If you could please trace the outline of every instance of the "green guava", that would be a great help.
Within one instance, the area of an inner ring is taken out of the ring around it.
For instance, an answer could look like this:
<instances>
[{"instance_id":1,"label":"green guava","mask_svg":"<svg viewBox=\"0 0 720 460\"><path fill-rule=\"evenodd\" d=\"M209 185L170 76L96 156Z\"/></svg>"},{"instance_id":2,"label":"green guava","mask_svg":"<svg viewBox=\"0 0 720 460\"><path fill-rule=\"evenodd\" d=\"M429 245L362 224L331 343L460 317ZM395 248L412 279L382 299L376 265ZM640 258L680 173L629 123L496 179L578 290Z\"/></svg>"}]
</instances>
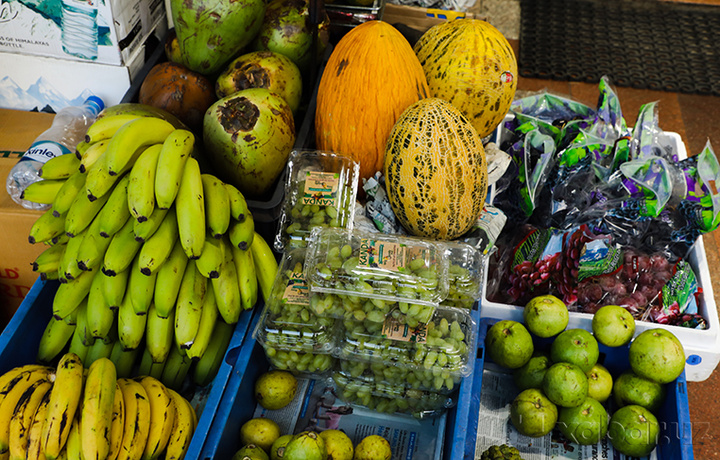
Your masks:
<instances>
[{"instance_id":1,"label":"green guava","mask_svg":"<svg viewBox=\"0 0 720 460\"><path fill-rule=\"evenodd\" d=\"M594 315L592 321L592 331L597 341L602 344L609 347L618 347L628 344L631 340L635 331L635 321L630 312L626 309L617 305L606 305L597 310Z\"/></svg>"},{"instance_id":2,"label":"green guava","mask_svg":"<svg viewBox=\"0 0 720 460\"><path fill-rule=\"evenodd\" d=\"M627 370L620 375L615 381L613 389L614 400L618 407L622 407L628 405L639 405L646 408L656 414L665 399L666 391L664 384L660 384L645 378L637 375L632 370Z\"/></svg>"},{"instance_id":3,"label":"green guava","mask_svg":"<svg viewBox=\"0 0 720 460\"><path fill-rule=\"evenodd\" d=\"M285 447L283 455L283 460L327 460L327 452L325 444L319 434L313 431L304 431L294 436Z\"/></svg>"},{"instance_id":4,"label":"green guava","mask_svg":"<svg viewBox=\"0 0 720 460\"><path fill-rule=\"evenodd\" d=\"M535 351L527 363L513 371L513 380L520 391L530 388L541 388L543 379L547 370L552 364L548 354L541 351Z\"/></svg>"},{"instance_id":5,"label":"green guava","mask_svg":"<svg viewBox=\"0 0 720 460\"><path fill-rule=\"evenodd\" d=\"M531 437L540 437L546 435L555 427L558 417L558 407L539 389L532 388L523 391L516 396L511 405L510 412L510 419L513 426L522 434Z\"/></svg>"},{"instance_id":6,"label":"green guava","mask_svg":"<svg viewBox=\"0 0 720 460\"><path fill-rule=\"evenodd\" d=\"M280 409L286 406L294 399L297 389L297 380L293 374L287 371L281 370L271 370L262 374L255 382L254 391L255 398L264 409L274 410Z\"/></svg>"},{"instance_id":7,"label":"green guava","mask_svg":"<svg viewBox=\"0 0 720 460\"><path fill-rule=\"evenodd\" d=\"M558 334L564 330L567 326L569 321L569 313L567 307L563 301L555 296L551 295L534 296L526 305L523 312L524 322L528 330L539 337L547 338Z\"/></svg>"},{"instance_id":8,"label":"green guava","mask_svg":"<svg viewBox=\"0 0 720 460\"><path fill-rule=\"evenodd\" d=\"M248 444L236 451L231 460L269 460L268 454L260 447L253 444Z\"/></svg>"},{"instance_id":9,"label":"green guava","mask_svg":"<svg viewBox=\"0 0 720 460\"><path fill-rule=\"evenodd\" d=\"M241 427L240 432L240 440L242 445L253 444L261 448L268 453L273 442L280 436L280 428L276 422L267 418L253 418L244 423Z\"/></svg>"},{"instance_id":10,"label":"green guava","mask_svg":"<svg viewBox=\"0 0 720 460\"><path fill-rule=\"evenodd\" d=\"M551 345L550 358L555 363L565 362L574 364L580 367L583 372L589 372L596 363L599 357L599 348L596 340L591 333L583 329L569 329L560 333L553 341Z\"/></svg>"},{"instance_id":11,"label":"green guava","mask_svg":"<svg viewBox=\"0 0 720 460\"><path fill-rule=\"evenodd\" d=\"M352 460L354 453L354 449L352 441L344 432L336 429L330 429L320 432L320 436L325 443L328 456L328 460Z\"/></svg>"},{"instance_id":12,"label":"green guava","mask_svg":"<svg viewBox=\"0 0 720 460\"><path fill-rule=\"evenodd\" d=\"M547 371L544 378L542 388L544 393L551 401L559 406L566 407L575 407L582 403L586 398L588 394L588 380L586 375L579 366L569 363L554 363Z\"/></svg>"},{"instance_id":13,"label":"green guava","mask_svg":"<svg viewBox=\"0 0 720 460\"><path fill-rule=\"evenodd\" d=\"M511 369L515 369L524 365L531 357L534 349L532 337L523 324L510 320L501 320L491 326L487 333L486 342L486 348L490 359L499 365Z\"/></svg>"},{"instance_id":14,"label":"green guava","mask_svg":"<svg viewBox=\"0 0 720 460\"><path fill-rule=\"evenodd\" d=\"M608 415L606 410L600 402L592 398L588 397L579 405L571 408L565 407L559 408L559 413L557 426L566 438L580 445L590 445L598 443L607 433L608 427Z\"/></svg>"},{"instance_id":15,"label":"green guava","mask_svg":"<svg viewBox=\"0 0 720 460\"><path fill-rule=\"evenodd\" d=\"M605 367L600 364L596 364L590 371L586 373L588 380L588 396L602 403L604 403L609 397L612 392L613 386L613 378L610 372Z\"/></svg>"},{"instance_id":16,"label":"green guava","mask_svg":"<svg viewBox=\"0 0 720 460\"><path fill-rule=\"evenodd\" d=\"M673 333L665 329L657 328L647 330L638 335L630 344L629 355L630 366L636 374L658 383L668 383L673 381L683 373L685 365L685 354L682 344Z\"/></svg>"},{"instance_id":17,"label":"green guava","mask_svg":"<svg viewBox=\"0 0 720 460\"><path fill-rule=\"evenodd\" d=\"M392 456L390 443L384 438L378 435L370 435L363 438L355 447L353 458L353 460L390 460Z\"/></svg>"},{"instance_id":18,"label":"green guava","mask_svg":"<svg viewBox=\"0 0 720 460\"><path fill-rule=\"evenodd\" d=\"M281 460L284 456L284 451L286 446L295 435L290 434L286 434L281 436L274 441L270 449L270 460Z\"/></svg>"},{"instance_id":19,"label":"green guava","mask_svg":"<svg viewBox=\"0 0 720 460\"><path fill-rule=\"evenodd\" d=\"M608 437L615 450L627 456L634 457L644 457L649 455L657 445L660 428L656 417L647 409L637 405L629 405L616 410L611 417L608 432Z\"/></svg>"}]
</instances>

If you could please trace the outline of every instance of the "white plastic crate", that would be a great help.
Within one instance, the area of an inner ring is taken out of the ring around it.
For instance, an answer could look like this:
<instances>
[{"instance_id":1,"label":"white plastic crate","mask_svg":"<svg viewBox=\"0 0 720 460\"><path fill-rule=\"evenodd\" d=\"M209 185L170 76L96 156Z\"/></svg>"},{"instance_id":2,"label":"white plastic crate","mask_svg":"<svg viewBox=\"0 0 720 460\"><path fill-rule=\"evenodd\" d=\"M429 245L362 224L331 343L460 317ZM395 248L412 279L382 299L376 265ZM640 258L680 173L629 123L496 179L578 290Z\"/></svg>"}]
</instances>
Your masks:
<instances>
[{"instance_id":1,"label":"white plastic crate","mask_svg":"<svg viewBox=\"0 0 720 460\"><path fill-rule=\"evenodd\" d=\"M636 321L636 335L647 329L658 328L667 329L677 336L683 345L686 355L686 381L696 382L706 380L720 363L720 322L703 241L701 236L693 247L687 259L697 276L698 287L702 289L702 301L698 303L698 312L707 320L708 329L701 330L642 321ZM485 277L480 304L480 318L508 319L523 322L523 305L518 306L492 302L487 299L486 293L489 259L485 260ZM568 327L591 330L592 314L587 313L571 312ZM687 157L687 151L679 133L665 132L667 141L673 144L681 159ZM501 145L503 135L507 135L502 123L495 132L497 145ZM491 189L489 196L493 196Z\"/></svg>"}]
</instances>

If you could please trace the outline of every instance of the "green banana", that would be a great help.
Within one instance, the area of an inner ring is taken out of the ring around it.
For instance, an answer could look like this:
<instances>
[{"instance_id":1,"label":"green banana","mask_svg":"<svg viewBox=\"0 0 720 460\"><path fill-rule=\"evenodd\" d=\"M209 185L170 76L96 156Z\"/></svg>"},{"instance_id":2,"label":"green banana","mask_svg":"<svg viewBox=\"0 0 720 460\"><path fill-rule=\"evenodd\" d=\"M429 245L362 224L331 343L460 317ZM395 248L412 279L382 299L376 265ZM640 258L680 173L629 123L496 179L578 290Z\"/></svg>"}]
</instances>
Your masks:
<instances>
[{"instance_id":1,"label":"green banana","mask_svg":"<svg viewBox=\"0 0 720 460\"><path fill-rule=\"evenodd\" d=\"M127 190L127 197L129 210L132 216L139 222L143 222L151 215L155 205L155 195L154 186L159 154L162 149L162 144L156 144L149 147L142 153L134 164L129 173L130 180Z\"/></svg>"},{"instance_id":2,"label":"green banana","mask_svg":"<svg viewBox=\"0 0 720 460\"><path fill-rule=\"evenodd\" d=\"M211 339L215 323L218 319L219 314L213 290L209 289L206 294L205 298L202 305L202 313L200 318L198 330L191 346L186 351L187 357L194 360L199 360L205 352Z\"/></svg>"},{"instance_id":3,"label":"green banana","mask_svg":"<svg viewBox=\"0 0 720 460\"><path fill-rule=\"evenodd\" d=\"M66 180L55 180L45 179L43 180L39 180L28 185L21 193L20 198L27 201L42 204L51 205Z\"/></svg>"},{"instance_id":4,"label":"green banana","mask_svg":"<svg viewBox=\"0 0 720 460\"><path fill-rule=\"evenodd\" d=\"M95 338L91 334L88 328L87 321L87 296L80 304L76 309L76 328L83 344L84 345L89 347L95 342Z\"/></svg>"},{"instance_id":5,"label":"green banana","mask_svg":"<svg viewBox=\"0 0 720 460\"><path fill-rule=\"evenodd\" d=\"M49 241L55 237L65 234L65 223L66 213L59 216L55 216L54 217L52 207L42 213L34 222L30 229L28 239L31 244Z\"/></svg>"},{"instance_id":6,"label":"green banana","mask_svg":"<svg viewBox=\"0 0 720 460\"><path fill-rule=\"evenodd\" d=\"M115 114L113 115L107 115L99 118L88 127L85 136L85 142L92 143L96 143L103 140L110 140L116 132L125 124L142 116L143 115L129 114Z\"/></svg>"},{"instance_id":7,"label":"green banana","mask_svg":"<svg viewBox=\"0 0 720 460\"><path fill-rule=\"evenodd\" d=\"M92 271L99 267L102 263L107 249L111 242L111 238L105 238L100 235L100 225L101 221L97 215L88 228L82 232L82 240L76 256L77 264L80 269L86 271Z\"/></svg>"},{"instance_id":8,"label":"green banana","mask_svg":"<svg viewBox=\"0 0 720 460\"><path fill-rule=\"evenodd\" d=\"M234 220L231 222L228 234L232 245L237 247L242 250L248 250L252 244L255 235L254 220L252 214L248 213L245 219L241 222Z\"/></svg>"},{"instance_id":9,"label":"green banana","mask_svg":"<svg viewBox=\"0 0 720 460\"><path fill-rule=\"evenodd\" d=\"M91 144L81 153L79 158L80 160L79 171L83 173L87 173L103 155L109 142L109 139L105 139Z\"/></svg>"},{"instance_id":10,"label":"green banana","mask_svg":"<svg viewBox=\"0 0 720 460\"><path fill-rule=\"evenodd\" d=\"M256 270L253 258L253 254L251 250L242 250L230 244L238 278L238 283L242 308L246 310L252 309L256 305L258 297L258 282Z\"/></svg>"},{"instance_id":11,"label":"green banana","mask_svg":"<svg viewBox=\"0 0 720 460\"><path fill-rule=\"evenodd\" d=\"M75 198L67 212L65 223L65 230L68 236L72 237L77 235L90 225L92 221L105 204L109 196L108 194L91 202L85 193L79 193Z\"/></svg>"},{"instance_id":12,"label":"green banana","mask_svg":"<svg viewBox=\"0 0 720 460\"><path fill-rule=\"evenodd\" d=\"M154 144L162 144L170 133L176 130L172 124L159 118L151 117L142 117L137 119L129 121L120 127L111 138L104 156L105 158L105 166L111 176L120 174L132 162L132 158L136 151L146 148Z\"/></svg>"},{"instance_id":13,"label":"green banana","mask_svg":"<svg viewBox=\"0 0 720 460\"><path fill-rule=\"evenodd\" d=\"M76 278L65 283L60 284L53 299L53 315L58 318L64 318L75 310L88 295L92 281L95 275L95 272L81 272L81 275Z\"/></svg>"},{"instance_id":14,"label":"green banana","mask_svg":"<svg viewBox=\"0 0 720 460\"><path fill-rule=\"evenodd\" d=\"M146 221L142 222L132 219L133 223L133 230L135 235L135 239L140 242L144 242L152 236L159 227L164 219L169 209L163 209L155 208L153 212Z\"/></svg>"},{"instance_id":15,"label":"green banana","mask_svg":"<svg viewBox=\"0 0 720 460\"><path fill-rule=\"evenodd\" d=\"M186 162L193 150L195 138L191 131L181 129L177 129L169 134L163 143L163 147L159 157L157 171L159 171L155 178L155 193L157 206L162 209L166 209L170 207L176 198Z\"/></svg>"},{"instance_id":16,"label":"green banana","mask_svg":"<svg viewBox=\"0 0 720 460\"><path fill-rule=\"evenodd\" d=\"M253 260L255 264L257 277L261 294L265 303L269 300L274 282L278 271L278 263L272 250L268 244L261 235L256 232L251 245L251 249L253 253Z\"/></svg>"},{"instance_id":17,"label":"green banana","mask_svg":"<svg viewBox=\"0 0 720 460\"><path fill-rule=\"evenodd\" d=\"M51 316L39 341L38 350L36 358L39 363L48 364L61 354L71 339L75 329L75 325L68 325L65 321L57 319Z\"/></svg>"},{"instance_id":18,"label":"green banana","mask_svg":"<svg viewBox=\"0 0 720 460\"><path fill-rule=\"evenodd\" d=\"M125 295L127 288L127 283L129 278L130 270L129 268L115 274L115 276L109 276L102 271L98 275L102 280L102 290L105 303L109 309L117 311Z\"/></svg>"},{"instance_id":19,"label":"green banana","mask_svg":"<svg viewBox=\"0 0 720 460\"><path fill-rule=\"evenodd\" d=\"M83 340L78 329L76 328L71 338L67 353L72 353L78 356L80 360L84 363L86 359L89 349L89 347L83 344L82 341Z\"/></svg>"},{"instance_id":20,"label":"green banana","mask_svg":"<svg viewBox=\"0 0 720 460\"><path fill-rule=\"evenodd\" d=\"M91 337L100 339L108 337L115 322L116 311L110 308L105 299L104 291L105 281L108 277L100 271L94 276L87 299L86 316L87 328Z\"/></svg>"},{"instance_id":21,"label":"green banana","mask_svg":"<svg viewBox=\"0 0 720 460\"><path fill-rule=\"evenodd\" d=\"M153 362L164 362L170 352L171 348L175 347L174 342L174 329L175 319L174 310L165 318L158 316L154 303L150 305L147 316L146 328L145 339L146 337L145 347L152 357Z\"/></svg>"},{"instance_id":22,"label":"green banana","mask_svg":"<svg viewBox=\"0 0 720 460\"><path fill-rule=\"evenodd\" d=\"M156 272L149 275L142 274L139 264L139 253L131 265L127 288L126 296L130 296L133 309L137 315L146 315L151 303L152 304L156 276Z\"/></svg>"},{"instance_id":23,"label":"green banana","mask_svg":"<svg viewBox=\"0 0 720 460\"><path fill-rule=\"evenodd\" d=\"M144 151L145 147L140 148L131 154L130 159L124 168L116 173L111 174L108 165L108 158L110 143L105 150L88 171L85 188L89 200L93 201L106 195L115 186L119 179L125 172L129 171L137 159Z\"/></svg>"},{"instance_id":24,"label":"green banana","mask_svg":"<svg viewBox=\"0 0 720 460\"><path fill-rule=\"evenodd\" d=\"M204 195L204 199L206 222L209 233L212 238L221 238L228 230L230 223L231 214L230 209L230 200L228 192L223 182L213 175L209 174L201 174Z\"/></svg>"},{"instance_id":25,"label":"green banana","mask_svg":"<svg viewBox=\"0 0 720 460\"><path fill-rule=\"evenodd\" d=\"M93 143L82 140L77 145L74 153L77 159L79 160L83 157L82 156Z\"/></svg>"},{"instance_id":26,"label":"green banana","mask_svg":"<svg viewBox=\"0 0 720 460\"><path fill-rule=\"evenodd\" d=\"M210 280L211 285L215 295L216 302L220 315L226 323L233 324L237 322L242 311L241 298L236 267L232 255L232 250L225 250L225 258L219 276Z\"/></svg>"},{"instance_id":27,"label":"green banana","mask_svg":"<svg viewBox=\"0 0 720 460\"><path fill-rule=\"evenodd\" d=\"M87 175L78 171L67 178L53 201L52 206L53 216L58 217L67 213L76 197L83 192Z\"/></svg>"},{"instance_id":28,"label":"green banana","mask_svg":"<svg viewBox=\"0 0 720 460\"><path fill-rule=\"evenodd\" d=\"M118 340L113 342L113 347L109 358L115 365L118 378L127 378L131 376L137 359L140 353L140 348L132 350L125 350L121 342Z\"/></svg>"},{"instance_id":29,"label":"green banana","mask_svg":"<svg viewBox=\"0 0 720 460\"><path fill-rule=\"evenodd\" d=\"M120 230L130 217L130 212L128 206L128 198L127 191L130 178L127 173L120 178L111 192L105 204L97 215L100 220L100 226L99 231L101 236L108 239Z\"/></svg>"},{"instance_id":30,"label":"green banana","mask_svg":"<svg viewBox=\"0 0 720 460\"><path fill-rule=\"evenodd\" d=\"M230 249L227 248L223 238L217 239L206 233L206 239L204 243L200 257L196 259L196 264L198 269L203 276L210 279L219 277L225 258L225 252Z\"/></svg>"},{"instance_id":31,"label":"green banana","mask_svg":"<svg viewBox=\"0 0 720 460\"><path fill-rule=\"evenodd\" d=\"M61 282L64 280L72 280L79 276L83 271L78 264L78 255L83 242L83 239L86 231L84 231L79 234L69 239L62 257L60 261L59 272L61 275Z\"/></svg>"},{"instance_id":32,"label":"green banana","mask_svg":"<svg viewBox=\"0 0 720 460\"><path fill-rule=\"evenodd\" d=\"M224 185L228 193L232 218L239 222L243 222L250 212L245 198L241 191L231 184L225 183Z\"/></svg>"},{"instance_id":33,"label":"green banana","mask_svg":"<svg viewBox=\"0 0 720 460\"><path fill-rule=\"evenodd\" d=\"M39 177L45 180L49 179L54 180L66 179L79 170L80 161L76 155L70 154L66 154L53 157L43 164L38 173Z\"/></svg>"},{"instance_id":34,"label":"green banana","mask_svg":"<svg viewBox=\"0 0 720 460\"><path fill-rule=\"evenodd\" d=\"M104 256L102 271L109 276L114 276L121 272L128 270L140 249L142 242L136 240L134 229L134 223L133 219L128 219L123 227L113 236Z\"/></svg>"},{"instance_id":35,"label":"green banana","mask_svg":"<svg viewBox=\"0 0 720 460\"><path fill-rule=\"evenodd\" d=\"M59 244L49 246L39 254L32 263L33 271L42 273L57 272L60 266L60 262L65 251L67 243Z\"/></svg>"},{"instance_id":36,"label":"green banana","mask_svg":"<svg viewBox=\"0 0 720 460\"><path fill-rule=\"evenodd\" d=\"M165 366L165 361L155 363L150 353L147 348L143 348L141 358L137 371L137 375L141 376L146 375L150 376L159 380L161 378L164 366Z\"/></svg>"},{"instance_id":37,"label":"green banana","mask_svg":"<svg viewBox=\"0 0 720 460\"><path fill-rule=\"evenodd\" d=\"M187 265L179 291L175 311L175 322L174 326L176 343L179 348L184 349L188 348L192 343L199 328L199 323L202 311L202 305L208 289L208 280L198 270L194 260L190 260Z\"/></svg>"},{"instance_id":38,"label":"green banana","mask_svg":"<svg viewBox=\"0 0 720 460\"><path fill-rule=\"evenodd\" d=\"M142 342L145 332L147 315L139 315L135 314L130 296L126 295L118 310L118 334L120 342L122 342L124 349L129 350L138 348Z\"/></svg>"},{"instance_id":39,"label":"green banana","mask_svg":"<svg viewBox=\"0 0 720 460\"><path fill-rule=\"evenodd\" d=\"M196 362L193 370L192 379L194 383L200 386L205 386L211 383L215 377L223 361L226 352L232 338L235 326L228 324L223 321L216 321L211 339L205 352L201 358Z\"/></svg>"},{"instance_id":40,"label":"green banana","mask_svg":"<svg viewBox=\"0 0 720 460\"><path fill-rule=\"evenodd\" d=\"M141 272L147 276L156 273L169 257L178 238L178 228L176 211L174 207L171 207L166 214L158 229L144 243L138 255L138 265Z\"/></svg>"},{"instance_id":41,"label":"green banana","mask_svg":"<svg viewBox=\"0 0 720 460\"><path fill-rule=\"evenodd\" d=\"M176 200L176 206L178 219L179 237L188 258L195 259L199 257L202 251L205 240L206 231L203 188L200 169L197 160L191 157L186 161Z\"/></svg>"},{"instance_id":42,"label":"green banana","mask_svg":"<svg viewBox=\"0 0 720 460\"><path fill-rule=\"evenodd\" d=\"M105 358L109 359L111 355L114 344L114 341L105 339L97 339L88 347L88 351L84 361L84 364L87 368L100 358Z\"/></svg>"},{"instance_id":43,"label":"green banana","mask_svg":"<svg viewBox=\"0 0 720 460\"><path fill-rule=\"evenodd\" d=\"M159 317L167 318L175 308L178 294L186 267L188 263L188 259L180 242L177 238L174 246L169 256L163 265L158 268L154 293L154 304Z\"/></svg>"},{"instance_id":44,"label":"green banana","mask_svg":"<svg viewBox=\"0 0 720 460\"><path fill-rule=\"evenodd\" d=\"M159 380L167 387L178 391L181 389L185 379L192 365L193 361L190 357L183 353L177 348L177 347L172 346L164 366L163 371Z\"/></svg>"}]
</instances>

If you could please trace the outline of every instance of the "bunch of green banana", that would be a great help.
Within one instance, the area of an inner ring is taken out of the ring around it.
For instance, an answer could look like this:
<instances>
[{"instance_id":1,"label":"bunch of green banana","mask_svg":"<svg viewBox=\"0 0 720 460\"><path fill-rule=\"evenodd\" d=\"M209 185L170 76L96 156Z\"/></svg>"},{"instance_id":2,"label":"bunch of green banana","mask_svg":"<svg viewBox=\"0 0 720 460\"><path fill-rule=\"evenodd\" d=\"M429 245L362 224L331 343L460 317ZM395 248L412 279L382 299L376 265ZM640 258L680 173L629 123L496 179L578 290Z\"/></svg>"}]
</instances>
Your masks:
<instances>
[{"instance_id":1,"label":"bunch of green banana","mask_svg":"<svg viewBox=\"0 0 720 460\"><path fill-rule=\"evenodd\" d=\"M185 455L197 425L197 416L190 402L177 392L167 387L157 379L147 375L134 378L118 377L114 362L102 357L86 368L75 353L64 353L55 367L33 364L13 368L0 377L0 454L3 458L18 459L43 458L50 460L63 458L106 459L180 459Z\"/></svg>"},{"instance_id":2,"label":"bunch of green banana","mask_svg":"<svg viewBox=\"0 0 720 460\"><path fill-rule=\"evenodd\" d=\"M118 357L147 349L155 367L171 359L182 364L178 372L171 365L165 374L174 376L174 381L189 374L190 365L204 360L219 322L234 326L243 311L253 309L260 295L266 296L277 272L277 262L267 242L255 230L253 217L239 188L201 171L198 161L191 155L196 145L193 133L156 118L120 114L102 117L89 127L85 141L79 145L74 159L50 160L44 167L45 182L56 181L61 185L46 197L52 207L37 219L30 231L29 242L49 245L32 264L43 279L57 279L60 283L53 302L53 320L48 323L38 355L39 362L50 363L66 349L74 350L87 365L114 352Z\"/></svg>"}]
</instances>

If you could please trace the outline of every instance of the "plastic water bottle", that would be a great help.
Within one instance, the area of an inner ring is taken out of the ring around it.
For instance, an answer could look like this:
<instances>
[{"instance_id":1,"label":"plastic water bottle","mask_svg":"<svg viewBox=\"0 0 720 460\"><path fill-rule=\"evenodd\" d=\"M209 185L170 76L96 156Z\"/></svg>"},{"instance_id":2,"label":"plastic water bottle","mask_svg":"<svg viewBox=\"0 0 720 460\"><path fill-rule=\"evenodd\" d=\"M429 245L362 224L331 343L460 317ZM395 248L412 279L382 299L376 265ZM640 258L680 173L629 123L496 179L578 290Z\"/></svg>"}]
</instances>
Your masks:
<instances>
[{"instance_id":1,"label":"plastic water bottle","mask_svg":"<svg viewBox=\"0 0 720 460\"><path fill-rule=\"evenodd\" d=\"M54 118L50 128L38 136L31 146L11 170L6 181L6 187L7 191L14 201L28 209L41 210L48 209L49 205L31 202L20 198L22 193L28 185L41 179L39 175L39 171L44 163L51 158L64 154L74 153L76 146L83 140L88 127L96 120L98 114L104 107L103 101L95 96L91 96L80 106L66 107L58 111Z\"/></svg>"},{"instance_id":2,"label":"plastic water bottle","mask_svg":"<svg viewBox=\"0 0 720 460\"><path fill-rule=\"evenodd\" d=\"M98 29L97 18L98 10L96 0L62 0L62 35L61 37L63 49L67 54L78 57L91 60L96 60L98 55Z\"/></svg>"}]
</instances>

